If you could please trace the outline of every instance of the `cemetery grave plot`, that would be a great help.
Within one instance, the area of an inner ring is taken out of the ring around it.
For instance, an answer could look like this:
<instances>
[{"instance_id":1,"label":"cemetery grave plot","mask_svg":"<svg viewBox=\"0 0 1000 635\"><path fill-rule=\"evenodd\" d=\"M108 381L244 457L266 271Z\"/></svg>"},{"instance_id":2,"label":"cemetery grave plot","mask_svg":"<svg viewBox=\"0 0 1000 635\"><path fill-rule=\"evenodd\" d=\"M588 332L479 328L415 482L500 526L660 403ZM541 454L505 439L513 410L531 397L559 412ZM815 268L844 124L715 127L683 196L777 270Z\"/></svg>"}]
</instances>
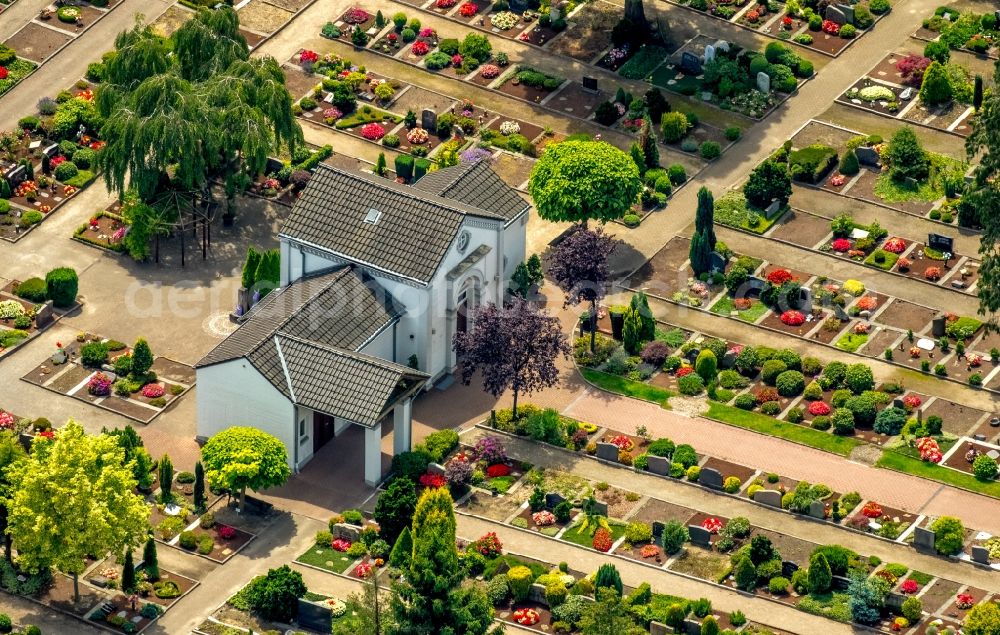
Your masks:
<instances>
[{"instance_id":1,"label":"cemetery grave plot","mask_svg":"<svg viewBox=\"0 0 1000 635\"><path fill-rule=\"evenodd\" d=\"M548 50L587 63L591 62L604 51L611 47L611 31L621 18L621 9L613 4L600 0L585 4L574 15L562 37L549 44Z\"/></svg>"},{"instance_id":2,"label":"cemetery grave plot","mask_svg":"<svg viewBox=\"0 0 1000 635\"><path fill-rule=\"evenodd\" d=\"M897 344L902 338L902 334L898 331L891 329L879 327L872 331L865 346L861 350L862 353L872 357L883 357L886 349L892 348L894 355L906 353L903 349L899 348Z\"/></svg>"},{"instance_id":3,"label":"cemetery grave plot","mask_svg":"<svg viewBox=\"0 0 1000 635\"><path fill-rule=\"evenodd\" d=\"M937 314L936 310L908 302L894 297L878 315L878 322L905 331L912 330L914 334L919 334L929 327L931 321Z\"/></svg>"},{"instance_id":4,"label":"cemetery grave plot","mask_svg":"<svg viewBox=\"0 0 1000 635\"><path fill-rule=\"evenodd\" d=\"M507 152L500 152L494 159L493 168L504 182L511 187L521 189L525 186L529 178L534 165L534 160L524 156Z\"/></svg>"},{"instance_id":5,"label":"cemetery grave plot","mask_svg":"<svg viewBox=\"0 0 1000 635\"><path fill-rule=\"evenodd\" d=\"M181 5L172 5L158 18L151 25L153 31L162 37L166 38L173 34L177 29L193 17L193 13L185 8Z\"/></svg>"},{"instance_id":6,"label":"cemetery grave plot","mask_svg":"<svg viewBox=\"0 0 1000 635\"><path fill-rule=\"evenodd\" d=\"M812 214L798 209L792 208L777 221L773 227L765 236L787 241L808 248L812 248L830 234L830 219Z\"/></svg>"},{"instance_id":7,"label":"cemetery grave plot","mask_svg":"<svg viewBox=\"0 0 1000 635\"><path fill-rule=\"evenodd\" d=\"M586 119L591 117L599 104L613 99L615 95L600 90L594 91L585 89L582 84L575 81L569 81L547 102L548 106L565 114Z\"/></svg>"},{"instance_id":8,"label":"cemetery grave plot","mask_svg":"<svg viewBox=\"0 0 1000 635\"><path fill-rule=\"evenodd\" d=\"M933 615L938 615L945 614L951 607L954 599L961 586L958 582L951 581L944 578L936 578L926 585L925 589L921 596L924 606L925 611Z\"/></svg>"},{"instance_id":9,"label":"cemetery grave plot","mask_svg":"<svg viewBox=\"0 0 1000 635\"><path fill-rule=\"evenodd\" d=\"M687 274L686 270L681 268L688 262L690 243L688 238L674 236L651 258L630 276L629 286L646 290L659 296L669 298L674 291L686 287Z\"/></svg>"},{"instance_id":10,"label":"cemetery grave plot","mask_svg":"<svg viewBox=\"0 0 1000 635\"><path fill-rule=\"evenodd\" d=\"M31 21L3 43L17 51L19 57L38 63L44 62L63 46L74 38L69 34L42 26Z\"/></svg>"},{"instance_id":11,"label":"cemetery grave plot","mask_svg":"<svg viewBox=\"0 0 1000 635\"><path fill-rule=\"evenodd\" d=\"M953 469L969 474L973 474L973 461L969 460L980 454L984 454L995 460L1000 459L1000 452L997 448L978 441L970 440L966 438L960 441L956 450L942 462L942 464Z\"/></svg>"},{"instance_id":12,"label":"cemetery grave plot","mask_svg":"<svg viewBox=\"0 0 1000 635\"><path fill-rule=\"evenodd\" d=\"M535 72L549 85L556 84L550 89L543 85L534 85L535 78L531 83L522 80L525 72L534 72L529 67L517 67L512 71L501 77L500 83L495 86L496 90L513 97L532 103L540 103L561 86L564 79Z\"/></svg>"},{"instance_id":13,"label":"cemetery grave plot","mask_svg":"<svg viewBox=\"0 0 1000 635\"><path fill-rule=\"evenodd\" d=\"M983 17L992 12L995 16L996 7L991 3L985 2L979 3L975 2L965 3L953 2L946 6L940 6L935 9L934 13L924 18L920 27L911 36L916 39L926 41L942 41L954 50L960 50L980 56L987 59L997 59L1000 48L982 21Z\"/></svg>"},{"instance_id":14,"label":"cemetery grave plot","mask_svg":"<svg viewBox=\"0 0 1000 635\"><path fill-rule=\"evenodd\" d=\"M739 479L742 485L749 483L752 477L757 473L756 469L737 464L715 457L709 457L709 459L701 464L702 469L709 468L716 470L721 474L723 481L730 477L735 477Z\"/></svg>"}]
</instances>

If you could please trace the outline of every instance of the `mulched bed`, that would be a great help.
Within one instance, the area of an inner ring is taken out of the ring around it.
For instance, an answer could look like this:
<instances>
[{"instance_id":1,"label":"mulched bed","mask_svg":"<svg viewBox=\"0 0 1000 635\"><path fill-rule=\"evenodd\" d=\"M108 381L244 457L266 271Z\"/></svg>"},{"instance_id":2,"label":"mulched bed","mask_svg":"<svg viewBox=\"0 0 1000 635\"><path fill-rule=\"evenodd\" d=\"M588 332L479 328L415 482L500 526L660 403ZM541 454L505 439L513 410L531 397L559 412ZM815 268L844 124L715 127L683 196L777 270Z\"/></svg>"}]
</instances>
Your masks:
<instances>
[{"instance_id":1,"label":"mulched bed","mask_svg":"<svg viewBox=\"0 0 1000 635\"><path fill-rule=\"evenodd\" d=\"M518 609L527 608L534 609L539 615L540 619L534 626L520 626L523 628L540 632L551 632L552 615L547 606L540 603L530 602L515 603L502 608L496 608L495 615L496 619L508 622L515 624L513 617L513 612Z\"/></svg>"},{"instance_id":2,"label":"mulched bed","mask_svg":"<svg viewBox=\"0 0 1000 635\"><path fill-rule=\"evenodd\" d=\"M35 598L43 604L81 617L100 602L106 601L108 596L99 592L85 584L79 584L80 601L76 604L73 600L73 581L68 576L54 572L53 577L53 584L44 592Z\"/></svg>"},{"instance_id":3,"label":"mulched bed","mask_svg":"<svg viewBox=\"0 0 1000 635\"><path fill-rule=\"evenodd\" d=\"M778 269L782 269L787 271L791 274L793 279L803 284L804 284L814 276L810 273L784 267L777 264L767 264L761 271L760 277L765 278L771 273Z\"/></svg>"},{"instance_id":4,"label":"mulched bed","mask_svg":"<svg viewBox=\"0 0 1000 635\"><path fill-rule=\"evenodd\" d=\"M624 549L625 543L624 544L614 551L614 554L633 560L656 566L662 566L669 559L669 555L665 554L661 548L657 547L658 551L655 556L644 557L640 554L643 547L651 543L645 543L633 545L630 549Z\"/></svg>"},{"instance_id":5,"label":"mulched bed","mask_svg":"<svg viewBox=\"0 0 1000 635\"><path fill-rule=\"evenodd\" d=\"M938 314L934 309L914 304L895 297L889 304L878 316L878 322L895 327L904 331L911 330L917 335L930 326L931 320Z\"/></svg>"},{"instance_id":6,"label":"mulched bed","mask_svg":"<svg viewBox=\"0 0 1000 635\"><path fill-rule=\"evenodd\" d=\"M946 616L953 618L959 621L963 621L971 609L960 609L952 602L950 607L942 613ZM970 586L962 591L963 594L971 595L973 599L973 605L977 604L981 601L988 595L987 591Z\"/></svg>"},{"instance_id":7,"label":"mulched bed","mask_svg":"<svg viewBox=\"0 0 1000 635\"><path fill-rule=\"evenodd\" d=\"M603 491L597 490L594 493L595 498L599 501L606 503L608 507L608 517L613 518L624 518L638 503L638 498L634 501L627 500L627 491L613 486Z\"/></svg>"},{"instance_id":8,"label":"mulched bed","mask_svg":"<svg viewBox=\"0 0 1000 635\"><path fill-rule=\"evenodd\" d=\"M774 386L769 386L761 381L756 381L749 386L748 390L749 394L754 395L760 390L769 389L777 390ZM793 397L785 397L779 395L777 401L781 404L782 410L788 407L794 399ZM759 406L755 410L759 410Z\"/></svg>"},{"instance_id":9,"label":"mulched bed","mask_svg":"<svg viewBox=\"0 0 1000 635\"><path fill-rule=\"evenodd\" d=\"M687 526L701 526L702 522L710 518L715 518L721 521L724 527L729 522L729 518L718 515L712 515L701 512L695 512L684 524ZM719 534L713 534L711 538L711 542L713 546L719 539Z\"/></svg>"},{"instance_id":10,"label":"mulched bed","mask_svg":"<svg viewBox=\"0 0 1000 635\"><path fill-rule=\"evenodd\" d=\"M968 450L974 448L982 453L986 453L992 451L998 451L994 448L975 441L969 441L961 444L960 446L943 464L947 466L972 475L972 463L965 459L965 455Z\"/></svg>"},{"instance_id":11,"label":"mulched bed","mask_svg":"<svg viewBox=\"0 0 1000 635\"><path fill-rule=\"evenodd\" d=\"M809 32L813 37L813 42L807 47L835 55L847 47L851 40L828 34L821 31L815 32ZM861 31L856 37L859 37L865 32Z\"/></svg>"},{"instance_id":12,"label":"mulched bed","mask_svg":"<svg viewBox=\"0 0 1000 635\"><path fill-rule=\"evenodd\" d=\"M575 15L561 38L549 46L549 50L558 54L566 55L584 63L589 63L600 53L611 46L611 31L619 19L621 11L618 7L606 2L593 2L587 4Z\"/></svg>"},{"instance_id":13,"label":"mulched bed","mask_svg":"<svg viewBox=\"0 0 1000 635\"><path fill-rule=\"evenodd\" d=\"M441 113L455 105L455 99L412 85L405 92L401 90L397 92L396 98L390 106L390 110L400 115L405 115L408 110L412 110L417 116L419 121L422 110L427 109L433 110L437 113Z\"/></svg>"},{"instance_id":14,"label":"mulched bed","mask_svg":"<svg viewBox=\"0 0 1000 635\"><path fill-rule=\"evenodd\" d=\"M946 104L931 108L920 102L906 112L903 116L903 120L921 124L940 130L947 130L958 117L964 117L969 106L953 101Z\"/></svg>"},{"instance_id":15,"label":"mulched bed","mask_svg":"<svg viewBox=\"0 0 1000 635\"><path fill-rule=\"evenodd\" d=\"M160 568L160 582L167 581L173 581L180 589L180 593L178 596L169 598L161 598L156 596L155 591L145 598L142 598L146 601L154 603L167 608L173 604L182 596L197 585L196 581L171 571Z\"/></svg>"},{"instance_id":16,"label":"mulched bed","mask_svg":"<svg viewBox=\"0 0 1000 635\"><path fill-rule=\"evenodd\" d=\"M529 507L525 507L518 515L517 518L523 518L527 523L527 529L553 536L562 528L572 524L572 519L564 523L557 522L554 524L543 527L536 524L531 517L533 513Z\"/></svg>"},{"instance_id":17,"label":"mulched bed","mask_svg":"<svg viewBox=\"0 0 1000 635\"><path fill-rule=\"evenodd\" d=\"M566 84L546 105L572 116L584 118L590 117L598 105L604 101L612 99L615 95L603 91L591 92L584 90L582 84L574 81Z\"/></svg>"},{"instance_id":18,"label":"mulched bed","mask_svg":"<svg viewBox=\"0 0 1000 635\"><path fill-rule=\"evenodd\" d=\"M538 24L528 32L528 42L529 42L538 46L543 46L557 37L560 33L549 27L544 27Z\"/></svg>"},{"instance_id":19,"label":"mulched bed","mask_svg":"<svg viewBox=\"0 0 1000 635\"><path fill-rule=\"evenodd\" d=\"M788 212L774 227L768 237L785 240L811 249L830 233L830 220L822 217L799 211L793 209Z\"/></svg>"},{"instance_id":20,"label":"mulched bed","mask_svg":"<svg viewBox=\"0 0 1000 635\"><path fill-rule=\"evenodd\" d=\"M783 560L795 562L803 568L806 568L811 554L817 545L814 543L781 533L759 528L753 528L753 535L763 535L769 538L774 546L780 553Z\"/></svg>"},{"instance_id":21,"label":"mulched bed","mask_svg":"<svg viewBox=\"0 0 1000 635\"><path fill-rule=\"evenodd\" d=\"M722 475L724 480L731 476L735 476L740 479L741 484L746 484L751 477L755 474L756 470L748 467L733 463L714 457L710 457L702 466L702 468L712 468L718 470Z\"/></svg>"},{"instance_id":22,"label":"mulched bed","mask_svg":"<svg viewBox=\"0 0 1000 635\"><path fill-rule=\"evenodd\" d=\"M691 516L693 510L689 508L658 499L654 498L650 498L630 517L630 521L644 522L651 525L654 521L665 522L673 520L680 522L686 522Z\"/></svg>"},{"instance_id":23,"label":"mulched bed","mask_svg":"<svg viewBox=\"0 0 1000 635\"><path fill-rule=\"evenodd\" d=\"M40 63L46 60L51 56L61 47L74 38L70 35L62 33L29 21L28 24L3 43L14 49L19 57Z\"/></svg>"},{"instance_id":24,"label":"mulched bed","mask_svg":"<svg viewBox=\"0 0 1000 635\"><path fill-rule=\"evenodd\" d=\"M125 619L135 625L136 631L143 629L150 624L152 620L142 617L138 610L133 610L130 602L127 596L118 594L108 602L114 606L114 610L109 613L109 617L117 615ZM116 627L102 620L97 620L95 616L91 616L91 620L95 622L100 623L102 627L118 632L125 632L121 627ZM149 598L143 598L142 600L135 602L135 608L140 609L145 602L149 601Z\"/></svg>"},{"instance_id":25,"label":"mulched bed","mask_svg":"<svg viewBox=\"0 0 1000 635\"><path fill-rule=\"evenodd\" d=\"M519 133L530 141L535 139L545 131L542 127L516 119L508 119L502 116L495 119L489 124L488 128L495 131L499 132L502 124L506 121L514 121L519 125L520 129Z\"/></svg>"},{"instance_id":26,"label":"mulched bed","mask_svg":"<svg viewBox=\"0 0 1000 635\"><path fill-rule=\"evenodd\" d=\"M758 478L765 489L771 490L775 490L783 492L793 491L797 485L798 481L782 475L778 475L779 477L777 482L773 483L768 482L767 476L768 472L763 472Z\"/></svg>"},{"instance_id":27,"label":"mulched bed","mask_svg":"<svg viewBox=\"0 0 1000 635\"><path fill-rule=\"evenodd\" d=\"M649 288L651 292L664 297L669 297L672 292L686 287L686 275L682 277L679 273L682 265L688 258L690 239L674 236L640 268L635 273L628 283L632 287L637 288L641 287Z\"/></svg>"},{"instance_id":28,"label":"mulched bed","mask_svg":"<svg viewBox=\"0 0 1000 635\"><path fill-rule=\"evenodd\" d=\"M497 521L504 521L516 510L517 505L506 497L493 496L483 491L476 490L458 507L463 511Z\"/></svg>"},{"instance_id":29,"label":"mulched bed","mask_svg":"<svg viewBox=\"0 0 1000 635\"><path fill-rule=\"evenodd\" d=\"M961 587L959 583L947 579L939 578L935 578L929 585L921 597L925 611L934 614L938 613L947 604L950 609L953 605L953 599ZM948 610L942 613L947 614Z\"/></svg>"},{"instance_id":30,"label":"mulched bed","mask_svg":"<svg viewBox=\"0 0 1000 635\"><path fill-rule=\"evenodd\" d=\"M791 335L796 335L800 337L805 337L818 324L817 319L820 323L825 319L826 315L821 309L812 309L813 320L798 326L792 326L784 324L780 318L780 313L772 312L768 314L759 324L778 330Z\"/></svg>"},{"instance_id":31,"label":"mulched bed","mask_svg":"<svg viewBox=\"0 0 1000 635\"><path fill-rule=\"evenodd\" d=\"M940 398L936 398L932 403L923 407L924 419L932 415L941 416L944 431L957 435L962 435L986 414L987 412Z\"/></svg>"},{"instance_id":32,"label":"mulched bed","mask_svg":"<svg viewBox=\"0 0 1000 635\"><path fill-rule=\"evenodd\" d=\"M912 263L906 272L900 272L909 277L925 279L924 274L927 269L932 267L936 267L940 269L942 274L942 278L949 273L957 262L957 258L952 258L947 267L945 261L934 260L925 256L923 251L925 246L923 243L917 243L914 248L907 257Z\"/></svg>"},{"instance_id":33,"label":"mulched bed","mask_svg":"<svg viewBox=\"0 0 1000 635\"><path fill-rule=\"evenodd\" d=\"M842 321L836 329L828 328L825 321L834 314L830 313L821 320L822 325L811 334L808 339L828 344L836 342L841 336L848 323Z\"/></svg>"},{"instance_id":34,"label":"mulched bed","mask_svg":"<svg viewBox=\"0 0 1000 635\"><path fill-rule=\"evenodd\" d=\"M543 88L533 87L523 83L515 84L513 78L498 86L496 90L509 95L533 103L539 103L551 93Z\"/></svg>"},{"instance_id":35,"label":"mulched bed","mask_svg":"<svg viewBox=\"0 0 1000 635\"><path fill-rule=\"evenodd\" d=\"M899 525L900 535L912 524L917 520L917 515L897 509L886 506L876 501L882 509L882 517L888 517L891 521L898 519ZM863 516L862 511L863 506L859 505L843 521L845 525L854 527L849 521L858 516ZM862 528L861 529L870 533L875 533L872 529ZM869 520L879 523L879 518Z\"/></svg>"},{"instance_id":36,"label":"mulched bed","mask_svg":"<svg viewBox=\"0 0 1000 635\"><path fill-rule=\"evenodd\" d=\"M891 329L879 328L869 335L868 343L860 350L864 354L873 357L883 357L884 351L892 346L894 358L898 355L906 356L906 346L901 350L893 345L900 339L901 333Z\"/></svg>"}]
</instances>

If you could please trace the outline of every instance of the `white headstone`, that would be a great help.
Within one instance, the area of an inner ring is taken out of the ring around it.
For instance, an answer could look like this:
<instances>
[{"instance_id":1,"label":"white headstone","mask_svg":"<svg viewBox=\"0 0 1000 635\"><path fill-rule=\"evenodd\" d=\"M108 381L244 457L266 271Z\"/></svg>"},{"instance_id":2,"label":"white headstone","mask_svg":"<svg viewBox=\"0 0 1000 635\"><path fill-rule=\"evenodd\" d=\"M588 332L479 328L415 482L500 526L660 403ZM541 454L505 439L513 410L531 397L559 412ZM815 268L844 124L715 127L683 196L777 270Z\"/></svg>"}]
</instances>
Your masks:
<instances>
[{"instance_id":1,"label":"white headstone","mask_svg":"<svg viewBox=\"0 0 1000 635\"><path fill-rule=\"evenodd\" d=\"M710 44L706 46L704 52L704 59L705 63L711 62L715 59L716 53L716 48Z\"/></svg>"},{"instance_id":2,"label":"white headstone","mask_svg":"<svg viewBox=\"0 0 1000 635\"><path fill-rule=\"evenodd\" d=\"M766 73L762 72L758 72L756 80L757 90L763 93L768 94L770 91L770 77Z\"/></svg>"}]
</instances>

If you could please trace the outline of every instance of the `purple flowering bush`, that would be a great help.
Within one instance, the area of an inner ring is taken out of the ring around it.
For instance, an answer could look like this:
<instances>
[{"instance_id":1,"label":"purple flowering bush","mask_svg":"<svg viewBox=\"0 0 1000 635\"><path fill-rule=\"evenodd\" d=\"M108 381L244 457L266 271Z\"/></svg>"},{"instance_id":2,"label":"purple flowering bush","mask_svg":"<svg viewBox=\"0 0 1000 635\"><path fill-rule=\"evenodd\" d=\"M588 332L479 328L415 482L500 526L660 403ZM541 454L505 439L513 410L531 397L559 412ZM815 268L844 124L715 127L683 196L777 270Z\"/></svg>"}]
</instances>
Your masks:
<instances>
[{"instance_id":1,"label":"purple flowering bush","mask_svg":"<svg viewBox=\"0 0 1000 635\"><path fill-rule=\"evenodd\" d=\"M475 456L480 460L485 461L488 465L492 465L506 462L508 457L504 445L498 437L490 436L485 436L476 441L474 448Z\"/></svg>"}]
</instances>

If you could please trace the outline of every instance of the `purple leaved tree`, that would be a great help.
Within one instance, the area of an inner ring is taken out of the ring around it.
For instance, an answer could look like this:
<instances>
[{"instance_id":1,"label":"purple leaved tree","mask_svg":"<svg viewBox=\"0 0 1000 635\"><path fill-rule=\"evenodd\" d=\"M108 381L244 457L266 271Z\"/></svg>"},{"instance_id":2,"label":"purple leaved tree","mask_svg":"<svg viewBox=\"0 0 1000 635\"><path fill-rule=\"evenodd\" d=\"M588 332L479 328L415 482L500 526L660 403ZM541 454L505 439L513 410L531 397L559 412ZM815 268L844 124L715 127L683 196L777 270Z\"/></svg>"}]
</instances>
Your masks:
<instances>
[{"instance_id":1,"label":"purple leaved tree","mask_svg":"<svg viewBox=\"0 0 1000 635\"><path fill-rule=\"evenodd\" d=\"M529 394L557 383L559 372L555 362L558 356L568 357L571 349L561 328L559 320L520 298L514 297L503 308L491 303L475 312L472 330L455 335L453 347L458 356L462 383L468 385L477 370L482 374L484 389L496 398L508 390L513 392L513 414L516 419L518 398L521 393Z\"/></svg>"},{"instance_id":2,"label":"purple leaved tree","mask_svg":"<svg viewBox=\"0 0 1000 635\"><path fill-rule=\"evenodd\" d=\"M566 304L576 304L581 301L591 302L591 320L594 328L591 328L591 351L595 349L597 304L606 293L607 282L610 276L608 258L617 246L618 241L605 233L600 227L593 231L582 226L565 238L550 251L548 273L560 289L566 293Z\"/></svg>"}]
</instances>

